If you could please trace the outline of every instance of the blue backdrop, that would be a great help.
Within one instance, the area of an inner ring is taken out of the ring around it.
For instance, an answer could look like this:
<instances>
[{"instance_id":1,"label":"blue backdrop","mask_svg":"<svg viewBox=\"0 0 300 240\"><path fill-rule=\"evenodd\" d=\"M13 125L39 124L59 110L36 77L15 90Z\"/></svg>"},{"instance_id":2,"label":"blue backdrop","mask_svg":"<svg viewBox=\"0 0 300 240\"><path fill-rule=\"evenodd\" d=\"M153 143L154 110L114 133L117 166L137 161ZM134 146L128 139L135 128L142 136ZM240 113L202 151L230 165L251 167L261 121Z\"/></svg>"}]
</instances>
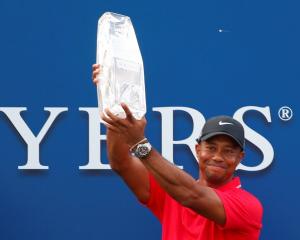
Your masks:
<instances>
[{"instance_id":1,"label":"blue backdrop","mask_svg":"<svg viewBox=\"0 0 300 240\"><path fill-rule=\"evenodd\" d=\"M91 65L95 62L97 21L104 12L111 11L131 16L144 60L148 109L147 116L148 122L147 131L149 138L157 149L161 150L161 119L159 113L152 111L152 107L173 106L183 106L197 109L206 117L222 114L233 115L236 110L245 106L270 107L272 120L269 124L262 115L256 112L248 112L244 119L246 123L266 138L272 144L275 154L272 164L264 170L255 172L238 171L246 188L257 196L265 206L261 240L299 239L299 220L300 208L298 202L300 195L298 175L300 164L297 153L299 126L297 115L299 108L299 89L296 83L300 76L299 60L300 52L299 3L293 0L279 1L240 0L216 1L147 1L129 0L125 1L109 0L72 1L46 0L0 0L0 107L28 107L22 116L32 131L37 135L48 116L43 107L67 107L68 111L60 116L47 134L40 147L40 161L49 166L49 170L19 170L18 166L25 164L27 160L27 146L5 115L0 112L0 239L45 239L143 239L147 240L160 239L161 228L154 216L138 203L122 181L110 170L90 171L77 169L81 165L86 165L88 158L88 118L86 113L78 111L79 107L97 107L96 90L91 81ZM174 161L197 178L197 165L190 151L184 146L174 146ZM183 114L178 113L175 117L174 130L175 140L187 137L191 131L191 120ZM248 142L246 150L248 165L257 165L262 159L261 153ZM288 105L295 113L290 121L282 121L277 114L280 107ZM104 143L102 160L107 163Z\"/></svg>"}]
</instances>

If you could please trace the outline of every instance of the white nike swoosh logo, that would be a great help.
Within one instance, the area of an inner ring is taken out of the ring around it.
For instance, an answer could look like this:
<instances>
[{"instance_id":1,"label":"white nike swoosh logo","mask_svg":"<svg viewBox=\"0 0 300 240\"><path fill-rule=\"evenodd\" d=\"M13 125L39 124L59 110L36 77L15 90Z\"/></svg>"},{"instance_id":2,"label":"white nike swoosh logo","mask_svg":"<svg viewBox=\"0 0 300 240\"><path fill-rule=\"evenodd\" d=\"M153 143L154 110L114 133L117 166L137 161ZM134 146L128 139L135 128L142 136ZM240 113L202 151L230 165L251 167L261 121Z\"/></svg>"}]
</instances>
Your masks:
<instances>
[{"instance_id":1,"label":"white nike swoosh logo","mask_svg":"<svg viewBox=\"0 0 300 240\"><path fill-rule=\"evenodd\" d=\"M233 123L227 122L219 121L219 125L235 125Z\"/></svg>"}]
</instances>

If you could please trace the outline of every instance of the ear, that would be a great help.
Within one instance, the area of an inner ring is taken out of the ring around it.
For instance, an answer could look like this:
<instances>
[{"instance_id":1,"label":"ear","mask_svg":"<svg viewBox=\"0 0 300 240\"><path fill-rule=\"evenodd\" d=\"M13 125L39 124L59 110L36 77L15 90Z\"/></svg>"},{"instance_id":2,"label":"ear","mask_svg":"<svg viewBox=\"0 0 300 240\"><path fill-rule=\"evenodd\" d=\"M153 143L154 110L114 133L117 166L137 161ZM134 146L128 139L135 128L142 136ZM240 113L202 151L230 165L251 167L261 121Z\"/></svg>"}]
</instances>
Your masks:
<instances>
[{"instance_id":1,"label":"ear","mask_svg":"<svg viewBox=\"0 0 300 240\"><path fill-rule=\"evenodd\" d=\"M245 152L243 151L242 150L239 154L238 158L238 162L237 165L241 162L245 155Z\"/></svg>"},{"instance_id":2,"label":"ear","mask_svg":"<svg viewBox=\"0 0 300 240\"><path fill-rule=\"evenodd\" d=\"M200 159L201 147L201 143L197 143L195 146L195 150L197 155L198 161Z\"/></svg>"}]
</instances>

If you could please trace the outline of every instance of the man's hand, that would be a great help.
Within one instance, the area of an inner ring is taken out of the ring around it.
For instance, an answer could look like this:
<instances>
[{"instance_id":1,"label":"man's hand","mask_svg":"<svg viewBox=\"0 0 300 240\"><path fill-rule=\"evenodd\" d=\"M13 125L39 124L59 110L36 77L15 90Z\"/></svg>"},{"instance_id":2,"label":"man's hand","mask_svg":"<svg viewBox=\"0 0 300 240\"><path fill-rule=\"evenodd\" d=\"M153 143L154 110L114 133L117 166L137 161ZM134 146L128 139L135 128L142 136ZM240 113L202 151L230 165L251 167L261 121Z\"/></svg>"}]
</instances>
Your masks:
<instances>
[{"instance_id":1,"label":"man's hand","mask_svg":"<svg viewBox=\"0 0 300 240\"><path fill-rule=\"evenodd\" d=\"M97 84L99 81L98 77L100 73L101 69L101 68L100 64L93 64L92 67L92 79L94 84Z\"/></svg>"},{"instance_id":2,"label":"man's hand","mask_svg":"<svg viewBox=\"0 0 300 240\"><path fill-rule=\"evenodd\" d=\"M102 112L101 117L105 123L106 127L110 130L118 134L130 147L132 146L141 140L145 137L144 130L145 132L146 120L144 116L141 120L139 120L135 119L128 107L125 103L120 104L125 112L126 116L125 120L116 116L107 109L105 110L106 116L105 116Z\"/></svg>"}]
</instances>

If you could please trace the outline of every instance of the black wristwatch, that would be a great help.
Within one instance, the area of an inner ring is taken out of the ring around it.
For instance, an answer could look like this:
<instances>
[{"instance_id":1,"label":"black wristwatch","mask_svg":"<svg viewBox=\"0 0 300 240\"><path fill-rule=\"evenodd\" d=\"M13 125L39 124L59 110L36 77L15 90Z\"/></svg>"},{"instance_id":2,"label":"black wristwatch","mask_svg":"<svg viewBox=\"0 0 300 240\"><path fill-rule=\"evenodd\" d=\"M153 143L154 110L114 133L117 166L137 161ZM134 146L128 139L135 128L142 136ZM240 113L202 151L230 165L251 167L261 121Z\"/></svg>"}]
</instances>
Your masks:
<instances>
[{"instance_id":1,"label":"black wristwatch","mask_svg":"<svg viewBox=\"0 0 300 240\"><path fill-rule=\"evenodd\" d=\"M138 158L140 159L144 159L145 158L150 154L152 147L150 143L149 142L146 142L138 144L136 148L133 151L133 155Z\"/></svg>"}]
</instances>

